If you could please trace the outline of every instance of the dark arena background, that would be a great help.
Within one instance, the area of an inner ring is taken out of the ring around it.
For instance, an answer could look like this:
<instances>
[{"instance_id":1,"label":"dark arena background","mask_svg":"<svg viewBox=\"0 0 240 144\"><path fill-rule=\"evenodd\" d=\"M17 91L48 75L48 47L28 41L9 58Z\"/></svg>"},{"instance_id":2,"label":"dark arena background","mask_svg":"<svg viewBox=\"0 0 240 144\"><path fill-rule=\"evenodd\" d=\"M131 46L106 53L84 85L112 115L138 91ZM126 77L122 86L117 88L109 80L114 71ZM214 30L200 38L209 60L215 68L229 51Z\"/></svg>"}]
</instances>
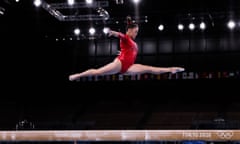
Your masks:
<instances>
[{"instance_id":1,"label":"dark arena background","mask_svg":"<svg viewBox=\"0 0 240 144\"><path fill-rule=\"evenodd\" d=\"M107 143L134 143L138 144L147 143L172 143L197 144L232 143L236 144L240 142L240 97L239 90L240 68L240 0L234 0L130 0L14 0L0 0L1 81L0 122L0 143L70 143L74 144ZM108 36L104 31L110 29L125 33L126 21L126 16L131 16L139 25L139 33L135 40L139 49L136 63L162 67L180 66L185 68L185 71L174 74L169 73L155 74L146 73L139 75L127 75L117 74L101 76L84 77L76 81L69 81L69 75L93 68L98 68L110 62L117 56L120 49L118 38Z\"/></svg>"}]
</instances>

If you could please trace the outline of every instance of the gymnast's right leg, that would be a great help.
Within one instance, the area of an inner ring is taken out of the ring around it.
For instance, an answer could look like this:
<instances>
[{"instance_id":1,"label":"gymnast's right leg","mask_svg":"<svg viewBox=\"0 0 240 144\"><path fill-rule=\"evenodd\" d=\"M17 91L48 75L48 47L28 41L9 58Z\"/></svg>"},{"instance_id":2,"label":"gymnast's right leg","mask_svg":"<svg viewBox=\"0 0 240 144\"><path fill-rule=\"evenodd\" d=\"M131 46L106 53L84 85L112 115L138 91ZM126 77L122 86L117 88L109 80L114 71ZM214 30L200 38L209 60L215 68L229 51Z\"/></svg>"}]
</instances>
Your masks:
<instances>
[{"instance_id":1,"label":"gymnast's right leg","mask_svg":"<svg viewBox=\"0 0 240 144\"><path fill-rule=\"evenodd\" d=\"M119 73L121 69L121 63L119 59L117 57L114 61L101 67L97 69L89 69L83 72L70 75L69 78L70 82L71 81L79 80L82 77L94 76L101 75L107 75Z\"/></svg>"}]
</instances>

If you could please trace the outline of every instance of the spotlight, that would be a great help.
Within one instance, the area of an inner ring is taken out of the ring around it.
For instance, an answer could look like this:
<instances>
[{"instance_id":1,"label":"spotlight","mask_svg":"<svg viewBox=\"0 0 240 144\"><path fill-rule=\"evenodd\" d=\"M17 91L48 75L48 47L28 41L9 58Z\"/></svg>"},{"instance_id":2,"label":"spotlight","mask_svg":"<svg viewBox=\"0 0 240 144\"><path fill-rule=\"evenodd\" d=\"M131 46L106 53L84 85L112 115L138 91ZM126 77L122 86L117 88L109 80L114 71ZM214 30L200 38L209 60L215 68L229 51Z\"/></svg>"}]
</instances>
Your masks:
<instances>
[{"instance_id":1,"label":"spotlight","mask_svg":"<svg viewBox=\"0 0 240 144\"><path fill-rule=\"evenodd\" d=\"M91 27L89 30L90 35L94 35L96 31L95 28Z\"/></svg>"},{"instance_id":2,"label":"spotlight","mask_svg":"<svg viewBox=\"0 0 240 144\"><path fill-rule=\"evenodd\" d=\"M5 8L4 8L0 6L0 16L5 14Z\"/></svg>"},{"instance_id":3,"label":"spotlight","mask_svg":"<svg viewBox=\"0 0 240 144\"><path fill-rule=\"evenodd\" d=\"M110 30L110 28L106 27L105 26L103 30L104 34L108 34Z\"/></svg>"},{"instance_id":4,"label":"spotlight","mask_svg":"<svg viewBox=\"0 0 240 144\"><path fill-rule=\"evenodd\" d=\"M124 4L124 0L115 0L116 4Z\"/></svg>"},{"instance_id":5,"label":"spotlight","mask_svg":"<svg viewBox=\"0 0 240 144\"><path fill-rule=\"evenodd\" d=\"M160 24L158 28L161 32L164 28L164 25Z\"/></svg>"},{"instance_id":6,"label":"spotlight","mask_svg":"<svg viewBox=\"0 0 240 144\"><path fill-rule=\"evenodd\" d=\"M146 23L148 23L148 16L143 17L145 18L144 21Z\"/></svg>"},{"instance_id":7,"label":"spotlight","mask_svg":"<svg viewBox=\"0 0 240 144\"><path fill-rule=\"evenodd\" d=\"M68 0L68 5L73 5L75 3L74 0Z\"/></svg>"},{"instance_id":8,"label":"spotlight","mask_svg":"<svg viewBox=\"0 0 240 144\"><path fill-rule=\"evenodd\" d=\"M42 4L42 1L40 0L34 0L34 4L37 8L38 7Z\"/></svg>"},{"instance_id":9,"label":"spotlight","mask_svg":"<svg viewBox=\"0 0 240 144\"><path fill-rule=\"evenodd\" d=\"M201 22L200 25L200 29L202 29L202 30L206 29L206 24L203 22Z\"/></svg>"},{"instance_id":10,"label":"spotlight","mask_svg":"<svg viewBox=\"0 0 240 144\"><path fill-rule=\"evenodd\" d=\"M74 28L74 33L77 37L80 33L80 29L78 28L77 28L75 30Z\"/></svg>"},{"instance_id":11,"label":"spotlight","mask_svg":"<svg viewBox=\"0 0 240 144\"><path fill-rule=\"evenodd\" d=\"M232 20L230 20L227 25L228 25L229 30L230 29L234 29L236 25L236 23Z\"/></svg>"},{"instance_id":12,"label":"spotlight","mask_svg":"<svg viewBox=\"0 0 240 144\"><path fill-rule=\"evenodd\" d=\"M87 5L88 4L92 4L93 2L93 0L86 0Z\"/></svg>"},{"instance_id":13,"label":"spotlight","mask_svg":"<svg viewBox=\"0 0 240 144\"><path fill-rule=\"evenodd\" d=\"M182 24L178 24L178 30L182 31L184 29L184 25Z\"/></svg>"},{"instance_id":14,"label":"spotlight","mask_svg":"<svg viewBox=\"0 0 240 144\"><path fill-rule=\"evenodd\" d=\"M189 24L189 29L192 30L196 29L195 28L195 25L192 23Z\"/></svg>"},{"instance_id":15,"label":"spotlight","mask_svg":"<svg viewBox=\"0 0 240 144\"><path fill-rule=\"evenodd\" d=\"M134 3L137 4L141 1L139 0L133 0Z\"/></svg>"}]
</instances>

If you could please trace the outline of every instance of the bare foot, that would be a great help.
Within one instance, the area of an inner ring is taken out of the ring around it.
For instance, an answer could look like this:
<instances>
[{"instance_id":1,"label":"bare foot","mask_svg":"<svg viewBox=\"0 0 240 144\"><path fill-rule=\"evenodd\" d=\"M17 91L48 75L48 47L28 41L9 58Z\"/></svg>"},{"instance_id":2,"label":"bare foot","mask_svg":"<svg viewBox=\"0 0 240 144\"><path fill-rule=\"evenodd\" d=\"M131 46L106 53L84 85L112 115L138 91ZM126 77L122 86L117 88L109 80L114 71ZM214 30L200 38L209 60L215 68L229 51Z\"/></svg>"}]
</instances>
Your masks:
<instances>
[{"instance_id":1,"label":"bare foot","mask_svg":"<svg viewBox=\"0 0 240 144\"><path fill-rule=\"evenodd\" d=\"M185 69L181 67L171 67L171 73L174 74L178 72L186 71L185 70Z\"/></svg>"},{"instance_id":2,"label":"bare foot","mask_svg":"<svg viewBox=\"0 0 240 144\"><path fill-rule=\"evenodd\" d=\"M79 75L77 74L72 74L74 75L70 75L69 78L70 81L74 81L79 79Z\"/></svg>"}]
</instances>

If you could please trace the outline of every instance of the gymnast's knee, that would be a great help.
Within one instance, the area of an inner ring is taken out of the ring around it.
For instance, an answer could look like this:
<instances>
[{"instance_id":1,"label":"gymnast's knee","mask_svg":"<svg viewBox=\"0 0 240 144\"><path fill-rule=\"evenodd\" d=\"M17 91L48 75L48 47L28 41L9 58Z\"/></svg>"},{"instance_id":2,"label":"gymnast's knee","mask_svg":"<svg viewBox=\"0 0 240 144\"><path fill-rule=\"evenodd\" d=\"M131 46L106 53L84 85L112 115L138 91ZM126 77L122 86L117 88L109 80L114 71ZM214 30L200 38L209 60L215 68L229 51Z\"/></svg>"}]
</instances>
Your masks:
<instances>
[{"instance_id":1,"label":"gymnast's knee","mask_svg":"<svg viewBox=\"0 0 240 144\"><path fill-rule=\"evenodd\" d=\"M97 69L89 69L88 72L92 75L100 75L102 73Z\"/></svg>"}]
</instances>

